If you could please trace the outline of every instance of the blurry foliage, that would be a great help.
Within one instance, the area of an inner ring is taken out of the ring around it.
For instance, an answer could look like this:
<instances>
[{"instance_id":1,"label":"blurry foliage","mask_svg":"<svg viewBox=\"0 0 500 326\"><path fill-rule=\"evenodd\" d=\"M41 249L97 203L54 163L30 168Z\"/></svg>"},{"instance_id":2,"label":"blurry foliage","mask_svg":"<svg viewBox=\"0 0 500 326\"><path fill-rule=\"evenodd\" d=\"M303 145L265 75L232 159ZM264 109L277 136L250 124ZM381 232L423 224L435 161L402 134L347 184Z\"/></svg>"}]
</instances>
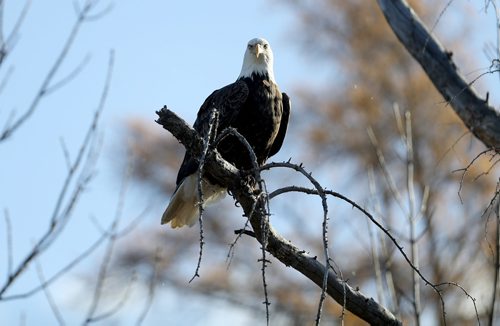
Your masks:
<instances>
[{"instance_id":1,"label":"blurry foliage","mask_svg":"<svg viewBox=\"0 0 500 326\"><path fill-rule=\"evenodd\" d=\"M466 167L483 148L466 129L436 91L422 70L399 43L388 26L374 1L294 1L292 5L302 23L295 27L300 33L307 52L332 71L327 84L320 90L301 85L295 92L293 119L288 133L305 132L288 138L301 139L309 150L293 156L330 173L336 180L343 179L350 184L356 200L365 200L368 206L389 228L409 253L411 248L408 232L408 214L418 214L416 225L421 271L434 282L457 282L478 299L479 315L485 316L490 293L478 292L490 283L493 276L493 261L494 225L483 213L494 193L499 169L490 169L497 159L483 155L464 172L454 170ZM258 260L260 251L255 240L243 237L239 241L228 269L226 258L230 245L235 237L232 231L243 226L241 211L232 209L230 200L226 200L219 208L206 210L205 234L207 242L200 278L188 285L189 273L195 269L199 235L196 229L172 230L158 227L146 230L144 236L121 253L120 265L128 267L153 264L155 247L162 247L161 280L178 289L190 289L201 294L217 297L261 311L262 289ZM366 220L350 216L332 218L331 236L336 244L333 256L351 285L359 285L363 292L377 284L374 258L380 265L378 300L406 321L412 321L413 315L411 270L385 238L374 232L370 242ZM132 151L136 168L134 176L138 182L161 190L165 195L165 202L174 189L176 175L184 150L175 139L151 123L133 119L128 125L127 145ZM301 325L312 323L317 305L319 289L283 266L273 263L267 272L272 313L272 320ZM475 319L471 301L458 289L451 287L442 293L447 303L447 323L454 325L473 323ZM407 174L407 149L404 143L405 130L404 111L411 113L414 166L414 200L410 202ZM438 321L442 313L438 297L429 287L422 287L422 310ZM410 2L428 26L432 26L439 15L435 6L421 1ZM310 245L311 252L321 252L321 241L317 236L295 230L294 236L300 235L302 242ZM341 307L329 300L325 308L325 318L335 320L341 315ZM475 56L476 52L467 49L467 38L451 40L455 51L467 51ZM314 223L307 209L291 213L304 224ZM387 181L387 172L391 175L402 198L396 199ZM346 166L357 167L349 170L352 175L339 175L332 171ZM348 314L346 320L349 325L364 324ZM367 134L370 127L377 140L376 147ZM381 166L377 150L384 155L385 165ZM444 42L448 35L439 35ZM322 180L325 186L331 182Z\"/></svg>"}]
</instances>

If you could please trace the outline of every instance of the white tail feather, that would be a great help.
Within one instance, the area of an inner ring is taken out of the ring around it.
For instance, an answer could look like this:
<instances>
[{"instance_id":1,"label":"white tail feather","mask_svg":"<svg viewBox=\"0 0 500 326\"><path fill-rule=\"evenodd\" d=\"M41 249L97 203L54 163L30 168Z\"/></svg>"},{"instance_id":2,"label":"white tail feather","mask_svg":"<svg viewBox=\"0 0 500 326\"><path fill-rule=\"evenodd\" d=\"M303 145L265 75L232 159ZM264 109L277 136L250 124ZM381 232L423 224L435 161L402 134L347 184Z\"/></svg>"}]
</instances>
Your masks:
<instances>
[{"instance_id":1,"label":"white tail feather","mask_svg":"<svg viewBox=\"0 0 500 326\"><path fill-rule=\"evenodd\" d=\"M161 224L171 223L172 228L182 227L186 225L193 226L197 221L199 213L199 205L197 175L195 172L184 179L174 193L169 204L162 217ZM211 183L205 179L202 179L203 207L204 207L208 204L215 202L225 197L226 189L220 186Z\"/></svg>"}]
</instances>

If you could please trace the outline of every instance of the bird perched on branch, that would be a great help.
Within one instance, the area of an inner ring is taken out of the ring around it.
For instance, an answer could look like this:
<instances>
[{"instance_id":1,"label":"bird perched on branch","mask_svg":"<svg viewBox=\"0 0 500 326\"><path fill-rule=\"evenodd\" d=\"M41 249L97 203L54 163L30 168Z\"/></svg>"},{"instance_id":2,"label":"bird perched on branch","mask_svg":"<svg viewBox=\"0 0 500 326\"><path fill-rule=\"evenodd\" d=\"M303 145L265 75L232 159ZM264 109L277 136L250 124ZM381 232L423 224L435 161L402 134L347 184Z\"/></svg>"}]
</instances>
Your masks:
<instances>
[{"instance_id":1,"label":"bird perched on branch","mask_svg":"<svg viewBox=\"0 0 500 326\"><path fill-rule=\"evenodd\" d=\"M258 166L264 164L266 160L280 150L286 133L290 110L290 101L286 93L281 93L275 79L273 68L273 53L267 40L260 38L254 38L248 42L243 61L241 72L235 82L215 91L205 100L200 109L193 127L203 139L207 139L213 110L217 111L218 117L212 126L214 138L229 127L235 128L247 141L251 146L257 160ZM187 151L177 176L177 187L162 217L161 224L171 223L172 229L186 225L192 226L197 220L200 200L198 194L198 171L199 163L190 155ZM248 149L239 138L230 134L217 144L216 148L223 158L241 170L248 170L253 168L253 163ZM226 189L220 185L208 174L204 174L201 181L201 187L203 195L203 206L222 198L226 194Z\"/></svg>"}]
</instances>

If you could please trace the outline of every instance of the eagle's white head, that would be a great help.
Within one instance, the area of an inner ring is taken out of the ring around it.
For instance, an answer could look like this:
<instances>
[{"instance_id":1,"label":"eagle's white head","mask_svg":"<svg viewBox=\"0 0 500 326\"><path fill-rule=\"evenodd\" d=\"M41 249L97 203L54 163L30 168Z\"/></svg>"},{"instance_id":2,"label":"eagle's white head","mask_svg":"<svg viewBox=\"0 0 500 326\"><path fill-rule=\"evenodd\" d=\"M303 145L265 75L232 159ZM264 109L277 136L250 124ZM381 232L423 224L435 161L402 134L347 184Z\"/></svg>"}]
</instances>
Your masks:
<instances>
[{"instance_id":1,"label":"eagle's white head","mask_svg":"<svg viewBox=\"0 0 500 326\"><path fill-rule=\"evenodd\" d=\"M254 38L248 42L244 57L243 63L242 67L241 72L238 78L249 77L253 74L268 75L269 79L273 82L275 82L274 76L273 65L273 53L270 46L268 41L262 38Z\"/></svg>"}]
</instances>

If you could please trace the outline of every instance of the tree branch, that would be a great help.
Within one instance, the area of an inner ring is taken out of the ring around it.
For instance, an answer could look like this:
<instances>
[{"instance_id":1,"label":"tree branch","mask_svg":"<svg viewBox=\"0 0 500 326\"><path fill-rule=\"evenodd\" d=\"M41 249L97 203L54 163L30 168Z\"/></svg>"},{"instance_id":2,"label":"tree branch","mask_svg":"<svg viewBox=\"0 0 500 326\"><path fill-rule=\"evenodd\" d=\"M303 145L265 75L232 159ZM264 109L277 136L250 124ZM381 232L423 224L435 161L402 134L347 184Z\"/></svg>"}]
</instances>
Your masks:
<instances>
[{"instance_id":1,"label":"tree branch","mask_svg":"<svg viewBox=\"0 0 500 326\"><path fill-rule=\"evenodd\" d=\"M472 83L468 83L458 71L452 59L452 53L446 50L429 32L419 18L405 0L377 0L378 4L391 28L400 41L408 51L420 64L436 88L451 106L469 130L488 148L500 152L500 114L484 100L479 97L472 86Z\"/></svg>"},{"instance_id":2,"label":"tree branch","mask_svg":"<svg viewBox=\"0 0 500 326\"><path fill-rule=\"evenodd\" d=\"M210 173L218 182L226 186L241 205L252 226L256 239L263 245L262 228L266 229L266 250L285 265L293 268L322 288L324 276L328 272L326 293L352 313L373 325L401 325L402 323L398 320L385 308L372 299L355 290L335 275L333 271L328 269L314 257L294 246L291 242L280 236L265 218L266 208L265 196L260 196L259 191L240 181L240 173L236 168L227 162L215 151L210 151L207 156L204 167L206 172ZM197 132L190 127L179 117L165 106L162 110L158 111L159 118L156 122L171 133L192 153L192 157L201 157L203 143Z\"/></svg>"}]
</instances>

